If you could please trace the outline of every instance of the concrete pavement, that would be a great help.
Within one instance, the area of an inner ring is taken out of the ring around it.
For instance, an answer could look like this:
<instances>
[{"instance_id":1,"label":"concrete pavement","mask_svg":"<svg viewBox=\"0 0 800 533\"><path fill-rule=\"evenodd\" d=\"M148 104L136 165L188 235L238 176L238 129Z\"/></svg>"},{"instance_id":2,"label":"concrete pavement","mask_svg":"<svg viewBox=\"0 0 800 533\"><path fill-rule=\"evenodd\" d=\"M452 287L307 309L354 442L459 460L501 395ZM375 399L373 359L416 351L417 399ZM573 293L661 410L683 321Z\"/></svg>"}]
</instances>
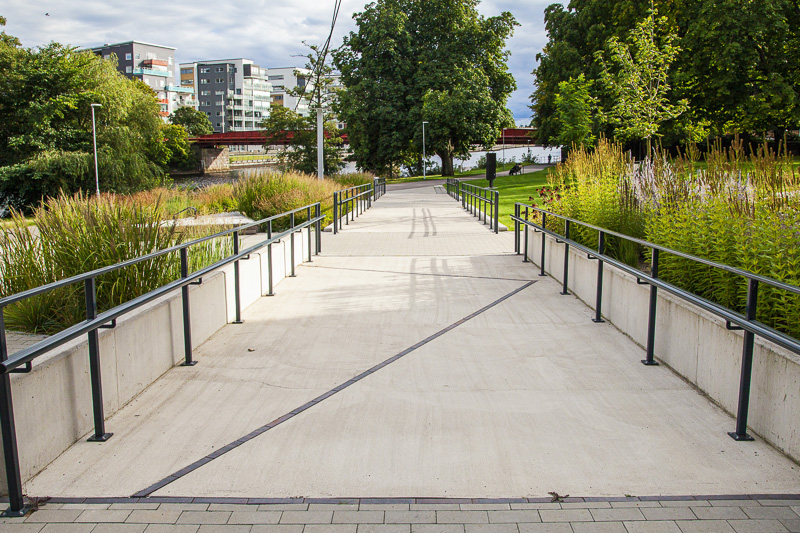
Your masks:
<instances>
[{"instance_id":1,"label":"concrete pavement","mask_svg":"<svg viewBox=\"0 0 800 533\"><path fill-rule=\"evenodd\" d=\"M79 442L24 487L29 495L78 498L146 496L186 499L201 498L325 498L358 497L419 498L542 498L551 493L623 499L626 495L679 496L695 494L792 494L800 492L799 467L762 441L738 444L727 436L735 421L666 367L644 367L642 349L610 325L592 323L592 312L573 296L559 296L560 286L514 255L512 233L496 235L463 210L458 202L429 188L389 192L338 235L324 234L323 253L278 286L276 296L262 299L245 311L243 325L229 325L195 350L197 367L175 367L106 423L115 436L105 444ZM784 530L795 525L791 501L781 518L710 512L654 515L661 523L638 531L680 531ZM571 530L621 531L640 518L606 515L616 526L575 526L582 519L600 523L592 510L545 516L574 523ZM565 525L534 526L533 513L524 520L510 520L516 530L566 531ZM473 517L487 526L466 528L505 531L513 526L493 526L486 509ZM442 524L437 509L430 508L427 523ZM726 520L768 520L747 526ZM158 500L124 500L153 506ZM719 520L695 526L681 523L710 520ZM326 514L322 524L337 522ZM450 533L450 527L429 530Z\"/></svg>"}]
</instances>

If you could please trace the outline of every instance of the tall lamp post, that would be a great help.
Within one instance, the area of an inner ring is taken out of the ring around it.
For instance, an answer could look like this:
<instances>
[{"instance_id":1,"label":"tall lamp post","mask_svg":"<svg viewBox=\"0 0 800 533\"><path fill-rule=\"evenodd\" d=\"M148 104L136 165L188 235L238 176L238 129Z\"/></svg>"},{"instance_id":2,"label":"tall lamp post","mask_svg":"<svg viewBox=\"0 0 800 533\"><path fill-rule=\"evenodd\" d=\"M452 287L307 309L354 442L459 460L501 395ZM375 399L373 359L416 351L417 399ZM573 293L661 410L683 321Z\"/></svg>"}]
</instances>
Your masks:
<instances>
[{"instance_id":1,"label":"tall lamp post","mask_svg":"<svg viewBox=\"0 0 800 533\"><path fill-rule=\"evenodd\" d=\"M315 107L317 120L317 176L319 180L324 179L324 117L323 115L324 107Z\"/></svg>"},{"instance_id":2,"label":"tall lamp post","mask_svg":"<svg viewBox=\"0 0 800 533\"><path fill-rule=\"evenodd\" d=\"M95 110L96 107L102 107L101 104L96 103L92 103L91 106L92 118L93 134L94 156L95 169L96 185L96 193L99 198L99 194L100 196L99 181L98 161L97 152L96 131Z\"/></svg>"},{"instance_id":3,"label":"tall lamp post","mask_svg":"<svg viewBox=\"0 0 800 533\"><path fill-rule=\"evenodd\" d=\"M425 125L429 123L427 121L423 121L422 123L423 141L423 179L426 179L426 164L427 160L426 156L425 137Z\"/></svg>"}]
</instances>

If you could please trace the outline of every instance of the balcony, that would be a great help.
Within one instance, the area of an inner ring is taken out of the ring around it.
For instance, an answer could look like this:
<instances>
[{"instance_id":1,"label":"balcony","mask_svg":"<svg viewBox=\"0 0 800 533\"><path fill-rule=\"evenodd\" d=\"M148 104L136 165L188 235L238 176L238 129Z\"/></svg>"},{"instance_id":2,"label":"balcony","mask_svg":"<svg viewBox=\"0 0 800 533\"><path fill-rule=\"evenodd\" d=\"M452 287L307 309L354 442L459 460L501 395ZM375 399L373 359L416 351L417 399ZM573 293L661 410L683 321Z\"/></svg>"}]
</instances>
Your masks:
<instances>
[{"instance_id":1,"label":"balcony","mask_svg":"<svg viewBox=\"0 0 800 533\"><path fill-rule=\"evenodd\" d=\"M165 98L163 99L157 99L157 102L161 104L168 104L169 102L169 100Z\"/></svg>"},{"instance_id":2,"label":"balcony","mask_svg":"<svg viewBox=\"0 0 800 533\"><path fill-rule=\"evenodd\" d=\"M170 113L167 111L159 111L159 115L163 117L168 117Z\"/></svg>"},{"instance_id":3,"label":"balcony","mask_svg":"<svg viewBox=\"0 0 800 533\"><path fill-rule=\"evenodd\" d=\"M165 88L166 91L176 92L183 93L194 93L194 88L192 87L184 87L173 85L167 85Z\"/></svg>"},{"instance_id":4,"label":"balcony","mask_svg":"<svg viewBox=\"0 0 800 533\"><path fill-rule=\"evenodd\" d=\"M154 59L148 59L141 62L141 65L148 68L154 66L152 65L167 67L168 65L168 61L166 60Z\"/></svg>"},{"instance_id":5,"label":"balcony","mask_svg":"<svg viewBox=\"0 0 800 533\"><path fill-rule=\"evenodd\" d=\"M158 70L146 68L133 69L133 74L138 75L147 75L165 77L169 77L169 72L165 71Z\"/></svg>"}]
</instances>

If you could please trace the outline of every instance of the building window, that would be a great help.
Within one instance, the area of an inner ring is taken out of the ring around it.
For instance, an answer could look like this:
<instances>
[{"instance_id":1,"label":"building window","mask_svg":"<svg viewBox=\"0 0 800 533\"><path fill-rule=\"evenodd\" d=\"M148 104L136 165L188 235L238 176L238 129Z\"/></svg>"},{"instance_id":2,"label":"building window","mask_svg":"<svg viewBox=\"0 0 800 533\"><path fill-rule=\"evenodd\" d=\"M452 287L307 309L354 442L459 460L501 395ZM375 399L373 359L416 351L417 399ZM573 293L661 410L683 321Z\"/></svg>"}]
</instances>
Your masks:
<instances>
[{"instance_id":1,"label":"building window","mask_svg":"<svg viewBox=\"0 0 800 533\"><path fill-rule=\"evenodd\" d=\"M132 67L130 66L126 66L126 72L127 74L131 74L132 72Z\"/></svg>"},{"instance_id":2,"label":"building window","mask_svg":"<svg viewBox=\"0 0 800 533\"><path fill-rule=\"evenodd\" d=\"M193 84L193 80L189 79L187 80L181 80L181 84L184 85L191 85Z\"/></svg>"},{"instance_id":3,"label":"building window","mask_svg":"<svg viewBox=\"0 0 800 533\"><path fill-rule=\"evenodd\" d=\"M140 54L138 53L134 55L136 56L135 57L137 60L140 59Z\"/></svg>"},{"instance_id":4,"label":"building window","mask_svg":"<svg viewBox=\"0 0 800 533\"><path fill-rule=\"evenodd\" d=\"M200 68L200 73L210 73L211 71L212 70L208 67L203 67L205 68Z\"/></svg>"},{"instance_id":5,"label":"building window","mask_svg":"<svg viewBox=\"0 0 800 533\"><path fill-rule=\"evenodd\" d=\"M180 74L191 74L193 73L193 69L191 68L181 68L180 72L182 73Z\"/></svg>"},{"instance_id":6,"label":"building window","mask_svg":"<svg viewBox=\"0 0 800 533\"><path fill-rule=\"evenodd\" d=\"M219 127L223 126L222 125L222 123L221 122L217 122L216 126Z\"/></svg>"},{"instance_id":7,"label":"building window","mask_svg":"<svg viewBox=\"0 0 800 533\"><path fill-rule=\"evenodd\" d=\"M277 80L284 80L284 75L271 75L267 77L270 81Z\"/></svg>"},{"instance_id":8,"label":"building window","mask_svg":"<svg viewBox=\"0 0 800 533\"><path fill-rule=\"evenodd\" d=\"M132 54L130 53L126 53L125 55L125 59L128 60L132 60Z\"/></svg>"},{"instance_id":9,"label":"building window","mask_svg":"<svg viewBox=\"0 0 800 533\"><path fill-rule=\"evenodd\" d=\"M200 84L208 84L210 80L208 79L200 79Z\"/></svg>"},{"instance_id":10,"label":"building window","mask_svg":"<svg viewBox=\"0 0 800 533\"><path fill-rule=\"evenodd\" d=\"M217 91L215 91L215 95L224 95L225 91L219 90Z\"/></svg>"},{"instance_id":11,"label":"building window","mask_svg":"<svg viewBox=\"0 0 800 533\"><path fill-rule=\"evenodd\" d=\"M216 78L216 83L224 83L225 81L225 79L223 78Z\"/></svg>"},{"instance_id":12,"label":"building window","mask_svg":"<svg viewBox=\"0 0 800 533\"><path fill-rule=\"evenodd\" d=\"M215 72L225 72L224 67L216 67L215 70Z\"/></svg>"},{"instance_id":13,"label":"building window","mask_svg":"<svg viewBox=\"0 0 800 533\"><path fill-rule=\"evenodd\" d=\"M159 80L159 85L162 89L165 86L165 82L162 78L162 80Z\"/></svg>"},{"instance_id":14,"label":"building window","mask_svg":"<svg viewBox=\"0 0 800 533\"><path fill-rule=\"evenodd\" d=\"M222 112L218 111L216 112L216 116L222 116Z\"/></svg>"},{"instance_id":15,"label":"building window","mask_svg":"<svg viewBox=\"0 0 800 533\"><path fill-rule=\"evenodd\" d=\"M209 118L211 117L211 113L209 112L205 112L205 113Z\"/></svg>"},{"instance_id":16,"label":"building window","mask_svg":"<svg viewBox=\"0 0 800 533\"><path fill-rule=\"evenodd\" d=\"M174 57L170 56L168 58L168 64L171 65L173 64L173 58Z\"/></svg>"},{"instance_id":17,"label":"building window","mask_svg":"<svg viewBox=\"0 0 800 533\"><path fill-rule=\"evenodd\" d=\"M211 93L211 91L207 90L203 90L202 92L201 90L201 95L210 95Z\"/></svg>"}]
</instances>

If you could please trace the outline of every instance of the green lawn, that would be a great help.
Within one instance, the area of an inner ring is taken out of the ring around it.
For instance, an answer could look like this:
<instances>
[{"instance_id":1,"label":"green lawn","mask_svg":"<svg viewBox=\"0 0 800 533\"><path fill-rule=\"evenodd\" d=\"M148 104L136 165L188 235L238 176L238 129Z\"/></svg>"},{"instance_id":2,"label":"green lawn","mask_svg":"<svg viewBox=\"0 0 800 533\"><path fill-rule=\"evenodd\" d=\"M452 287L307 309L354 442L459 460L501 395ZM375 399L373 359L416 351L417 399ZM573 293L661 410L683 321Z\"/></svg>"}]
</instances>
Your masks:
<instances>
[{"instance_id":1,"label":"green lawn","mask_svg":"<svg viewBox=\"0 0 800 533\"><path fill-rule=\"evenodd\" d=\"M517 201L530 205L532 197L537 204L541 206L541 199L538 193L538 189L546 185L550 168L517 176L502 176L497 178L494 183L495 187L500 193L500 222L513 230L514 225L511 216L514 212L514 206ZM488 180L475 180L468 183L481 187L488 187Z\"/></svg>"}]
</instances>

